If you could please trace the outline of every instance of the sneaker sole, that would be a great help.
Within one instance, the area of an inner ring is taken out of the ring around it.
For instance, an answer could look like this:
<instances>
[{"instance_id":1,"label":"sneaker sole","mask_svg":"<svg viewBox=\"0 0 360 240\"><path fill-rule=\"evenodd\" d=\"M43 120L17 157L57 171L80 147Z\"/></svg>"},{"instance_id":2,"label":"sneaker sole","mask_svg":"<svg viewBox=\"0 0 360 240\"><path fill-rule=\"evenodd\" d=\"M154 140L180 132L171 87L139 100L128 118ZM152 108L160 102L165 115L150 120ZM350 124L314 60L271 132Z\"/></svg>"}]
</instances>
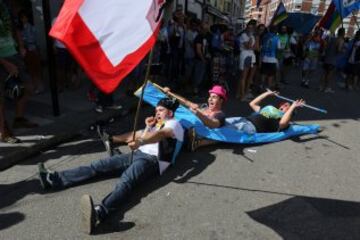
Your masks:
<instances>
[{"instance_id":1,"label":"sneaker sole","mask_svg":"<svg viewBox=\"0 0 360 240\"><path fill-rule=\"evenodd\" d=\"M38 175L41 186L43 190L47 189L47 187L42 178L41 173L43 172L44 168L44 164L42 163L38 163Z\"/></svg>"},{"instance_id":2,"label":"sneaker sole","mask_svg":"<svg viewBox=\"0 0 360 240\"><path fill-rule=\"evenodd\" d=\"M110 157L113 156L113 152L112 147L110 142L104 138L102 131L101 126L97 125L97 132L99 137L103 143L105 148L107 152Z\"/></svg>"},{"instance_id":3,"label":"sneaker sole","mask_svg":"<svg viewBox=\"0 0 360 240\"><path fill-rule=\"evenodd\" d=\"M81 231L87 234L91 234L93 229L94 215L93 209L94 209L93 201L89 195L83 195L81 198L80 202L81 220Z\"/></svg>"}]
</instances>

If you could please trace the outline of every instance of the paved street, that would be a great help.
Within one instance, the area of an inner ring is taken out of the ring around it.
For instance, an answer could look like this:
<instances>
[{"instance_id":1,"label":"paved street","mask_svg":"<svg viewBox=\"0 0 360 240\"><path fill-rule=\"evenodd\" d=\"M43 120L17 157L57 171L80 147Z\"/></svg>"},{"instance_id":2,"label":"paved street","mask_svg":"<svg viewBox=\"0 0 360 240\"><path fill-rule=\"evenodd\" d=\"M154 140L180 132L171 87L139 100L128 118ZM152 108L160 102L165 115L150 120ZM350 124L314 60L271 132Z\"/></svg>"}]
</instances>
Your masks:
<instances>
[{"instance_id":1,"label":"paved street","mask_svg":"<svg viewBox=\"0 0 360 240\"><path fill-rule=\"evenodd\" d=\"M276 143L256 146L227 145L223 144L200 149L194 153L183 152L174 168L169 170L161 177L147 183L138 189L125 205L97 231L94 236L87 236L79 232L79 199L84 194L91 194L98 203L114 186L116 179L104 179L88 183L59 192L43 192L36 177L37 171L36 163L43 162L53 170L61 170L81 165L106 156L102 145L93 132L85 132L81 138L55 148L0 173L0 239L155 239L195 239L199 240L234 239L289 239L294 240L307 239L360 239L360 193L359 189L360 173L359 157L360 153L359 127L360 111L358 104L360 100L360 92L348 92L337 88L335 94L326 94L315 91L299 88L299 79L295 78L296 73L289 74L291 84L281 93L292 98L304 96L308 103L327 109L329 113L325 115L303 108L297 115L295 121L303 123L318 123L325 129L317 136L311 135ZM248 114L249 110L246 104L232 100L227 105L226 111L231 116ZM110 127L110 131L121 132L131 129L132 116L119 119ZM150 114L151 108L147 107L143 115ZM126 147L120 147L124 151L128 151Z\"/></svg>"}]
</instances>

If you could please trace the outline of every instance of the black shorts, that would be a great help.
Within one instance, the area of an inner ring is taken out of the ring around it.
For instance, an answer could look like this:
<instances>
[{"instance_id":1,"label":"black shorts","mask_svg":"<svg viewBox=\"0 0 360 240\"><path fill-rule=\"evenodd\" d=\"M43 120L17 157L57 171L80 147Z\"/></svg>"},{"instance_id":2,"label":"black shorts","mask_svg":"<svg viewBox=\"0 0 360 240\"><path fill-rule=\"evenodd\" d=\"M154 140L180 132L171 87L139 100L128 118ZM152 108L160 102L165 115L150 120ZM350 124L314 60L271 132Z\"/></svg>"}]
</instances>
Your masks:
<instances>
[{"instance_id":1,"label":"black shorts","mask_svg":"<svg viewBox=\"0 0 360 240\"><path fill-rule=\"evenodd\" d=\"M360 76L360 65L359 63L355 64L349 63L346 66L345 70L346 74L347 74L351 76Z\"/></svg>"},{"instance_id":2,"label":"black shorts","mask_svg":"<svg viewBox=\"0 0 360 240\"><path fill-rule=\"evenodd\" d=\"M335 70L336 68L336 66L332 64L326 63L325 64L324 62L323 67L324 70L329 72Z\"/></svg>"},{"instance_id":3,"label":"black shorts","mask_svg":"<svg viewBox=\"0 0 360 240\"><path fill-rule=\"evenodd\" d=\"M275 76L277 71L277 65L276 63L272 63L262 62L261 65L261 71L260 69L261 74L268 76Z\"/></svg>"}]
</instances>

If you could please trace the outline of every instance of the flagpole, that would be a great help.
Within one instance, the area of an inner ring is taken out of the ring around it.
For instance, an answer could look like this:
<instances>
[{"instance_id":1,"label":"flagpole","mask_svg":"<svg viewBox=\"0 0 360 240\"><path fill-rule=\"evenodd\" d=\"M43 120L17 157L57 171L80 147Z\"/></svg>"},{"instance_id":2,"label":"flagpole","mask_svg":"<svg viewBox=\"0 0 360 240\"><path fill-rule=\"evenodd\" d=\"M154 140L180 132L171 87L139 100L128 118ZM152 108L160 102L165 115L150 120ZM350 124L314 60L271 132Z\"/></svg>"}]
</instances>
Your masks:
<instances>
[{"instance_id":1,"label":"flagpole","mask_svg":"<svg viewBox=\"0 0 360 240\"><path fill-rule=\"evenodd\" d=\"M50 85L53 114L56 117L60 115L60 111L58 95L56 67L55 64L55 57L53 47L53 41L48 34L50 32L51 26L51 20L50 11L49 0L43 0L42 3L45 30L46 44L47 53L48 67L48 73Z\"/></svg>"},{"instance_id":2,"label":"flagpole","mask_svg":"<svg viewBox=\"0 0 360 240\"><path fill-rule=\"evenodd\" d=\"M339 4L340 15L341 23L342 28L344 28L343 20L342 11L342 1L340 0L338 0Z\"/></svg>"},{"instance_id":3,"label":"flagpole","mask_svg":"<svg viewBox=\"0 0 360 240\"><path fill-rule=\"evenodd\" d=\"M148 82L148 79L150 75L151 63L152 65L153 51L154 47L152 47L149 54L148 58L148 62L146 70L145 78L141 92L141 94L137 107L134 121L133 132L132 140L135 141L137 127L139 118L140 110L143 100L144 93ZM131 162L133 159L133 152L135 151L132 151L131 156Z\"/></svg>"}]
</instances>

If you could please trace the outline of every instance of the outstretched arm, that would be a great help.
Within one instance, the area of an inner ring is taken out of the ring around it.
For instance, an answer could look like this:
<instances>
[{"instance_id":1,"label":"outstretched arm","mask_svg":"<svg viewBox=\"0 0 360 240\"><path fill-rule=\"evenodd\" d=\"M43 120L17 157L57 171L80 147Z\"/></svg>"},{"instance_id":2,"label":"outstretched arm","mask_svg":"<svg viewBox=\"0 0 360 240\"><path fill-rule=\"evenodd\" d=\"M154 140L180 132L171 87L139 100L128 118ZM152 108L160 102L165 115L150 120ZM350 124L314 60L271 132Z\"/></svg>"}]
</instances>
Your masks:
<instances>
[{"instance_id":1,"label":"outstretched arm","mask_svg":"<svg viewBox=\"0 0 360 240\"><path fill-rule=\"evenodd\" d=\"M305 102L303 99L299 99L292 103L292 104L288 110L285 113L281 119L279 123L279 130L282 130L287 128L288 127L292 117L294 110L298 107L304 106Z\"/></svg>"},{"instance_id":2,"label":"outstretched arm","mask_svg":"<svg viewBox=\"0 0 360 240\"><path fill-rule=\"evenodd\" d=\"M127 143L131 141L132 141L133 137L133 132L129 132L119 135L115 135L111 137L113 139L111 139L113 143L117 143L118 144L123 143ZM140 137L142 135L143 131L137 131L135 135L135 139Z\"/></svg>"},{"instance_id":3,"label":"outstretched arm","mask_svg":"<svg viewBox=\"0 0 360 240\"><path fill-rule=\"evenodd\" d=\"M275 92L268 90L267 91L257 97L249 103L249 105L255 112L259 112L261 108L260 103L266 98L270 96L273 96L278 94L278 92Z\"/></svg>"},{"instance_id":4,"label":"outstretched arm","mask_svg":"<svg viewBox=\"0 0 360 240\"><path fill-rule=\"evenodd\" d=\"M179 95L172 92L171 92L170 88L166 87L165 86L162 90L168 95L175 98L183 105L189 108L194 108L198 107L198 104L196 104L185 98Z\"/></svg>"}]
</instances>

